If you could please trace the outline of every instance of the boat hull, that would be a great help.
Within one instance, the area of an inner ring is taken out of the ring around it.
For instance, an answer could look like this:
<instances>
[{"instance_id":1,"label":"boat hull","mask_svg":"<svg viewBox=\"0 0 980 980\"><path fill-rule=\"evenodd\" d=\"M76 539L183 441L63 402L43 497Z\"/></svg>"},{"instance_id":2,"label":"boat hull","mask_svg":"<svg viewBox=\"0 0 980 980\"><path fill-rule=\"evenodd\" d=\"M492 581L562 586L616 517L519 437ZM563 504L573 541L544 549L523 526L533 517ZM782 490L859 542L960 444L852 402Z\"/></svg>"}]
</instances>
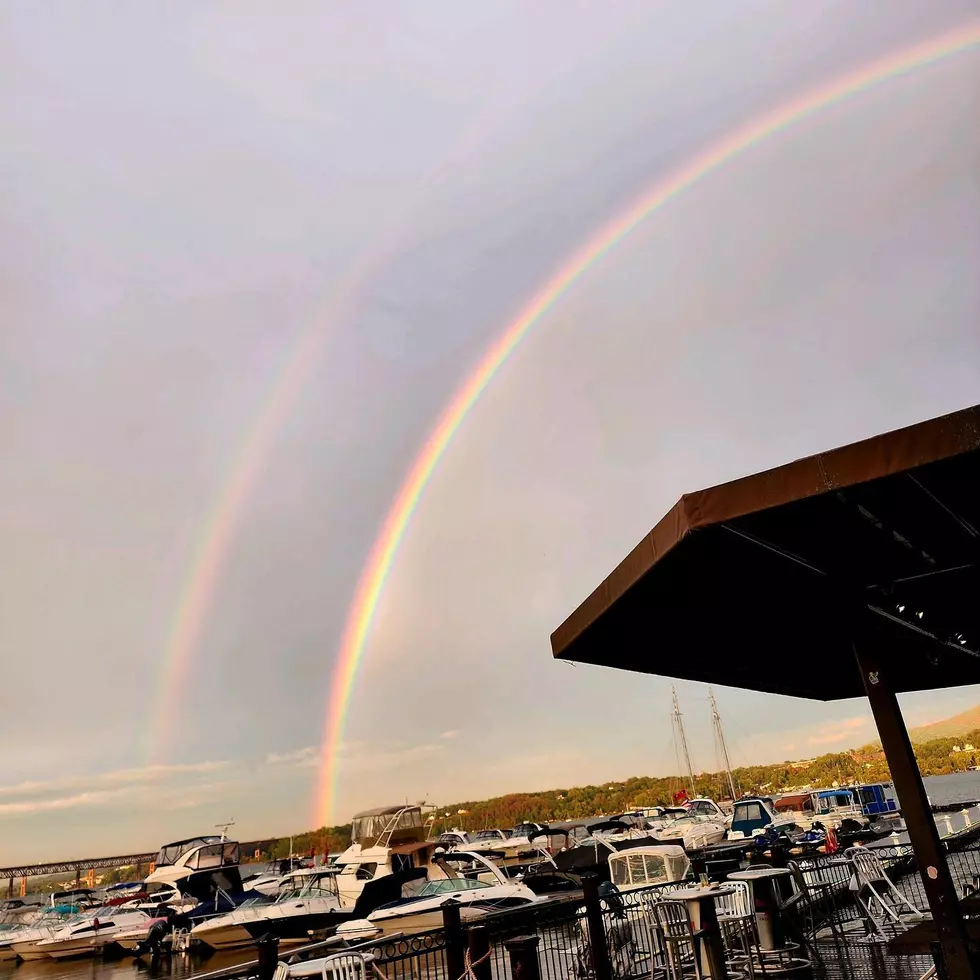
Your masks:
<instances>
[{"instance_id":1,"label":"boat hull","mask_svg":"<svg viewBox=\"0 0 980 980\"><path fill-rule=\"evenodd\" d=\"M299 915L255 918L237 922L217 923L212 927L196 927L192 932L193 938L216 950L229 949L253 945L256 939L269 934L278 936L280 945L296 945L310 942L311 933L332 929L350 918L350 912L333 911L313 912Z\"/></svg>"},{"instance_id":2,"label":"boat hull","mask_svg":"<svg viewBox=\"0 0 980 980\"><path fill-rule=\"evenodd\" d=\"M20 959L27 961L36 960L42 960L48 958L44 948L38 950L39 940L29 942L13 944L12 948Z\"/></svg>"},{"instance_id":3,"label":"boat hull","mask_svg":"<svg viewBox=\"0 0 980 980\"><path fill-rule=\"evenodd\" d=\"M47 941L38 944L37 950L45 956L57 959L62 959L94 955L97 948L96 944L89 938L62 940L53 942Z\"/></svg>"}]
</instances>

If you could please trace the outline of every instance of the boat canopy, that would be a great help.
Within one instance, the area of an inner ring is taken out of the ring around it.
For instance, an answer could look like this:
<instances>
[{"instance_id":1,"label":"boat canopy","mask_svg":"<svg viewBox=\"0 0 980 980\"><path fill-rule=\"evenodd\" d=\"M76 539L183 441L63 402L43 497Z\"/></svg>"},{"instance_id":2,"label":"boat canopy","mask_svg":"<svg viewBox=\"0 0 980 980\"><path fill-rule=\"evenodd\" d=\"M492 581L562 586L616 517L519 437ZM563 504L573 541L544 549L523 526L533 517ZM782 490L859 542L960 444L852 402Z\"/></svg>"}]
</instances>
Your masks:
<instances>
[{"instance_id":1,"label":"boat canopy","mask_svg":"<svg viewBox=\"0 0 980 980\"><path fill-rule=\"evenodd\" d=\"M157 868L176 864L180 857L196 847L207 844L222 843L222 837L215 835L208 835L176 841L163 845L159 852L155 862Z\"/></svg>"},{"instance_id":2,"label":"boat canopy","mask_svg":"<svg viewBox=\"0 0 980 980\"><path fill-rule=\"evenodd\" d=\"M657 884L680 881L686 877L690 869L690 862L684 848L678 845L661 845L636 847L610 854L608 860L612 883L621 888L636 888Z\"/></svg>"},{"instance_id":3,"label":"boat canopy","mask_svg":"<svg viewBox=\"0 0 980 980\"><path fill-rule=\"evenodd\" d=\"M425 834L420 806L403 806L401 807L384 807L362 812L353 817L351 835L352 841L367 846L381 838L383 834L389 834L391 842L423 839Z\"/></svg>"}]
</instances>

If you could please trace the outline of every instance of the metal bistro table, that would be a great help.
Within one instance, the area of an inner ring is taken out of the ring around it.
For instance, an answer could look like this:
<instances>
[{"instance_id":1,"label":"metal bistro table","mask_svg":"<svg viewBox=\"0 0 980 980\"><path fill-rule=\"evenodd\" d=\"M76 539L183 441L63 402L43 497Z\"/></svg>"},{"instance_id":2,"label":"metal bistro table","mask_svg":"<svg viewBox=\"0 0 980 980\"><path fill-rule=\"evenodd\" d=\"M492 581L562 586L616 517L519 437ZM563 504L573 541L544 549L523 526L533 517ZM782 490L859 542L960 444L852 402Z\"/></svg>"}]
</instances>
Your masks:
<instances>
[{"instance_id":1,"label":"metal bistro table","mask_svg":"<svg viewBox=\"0 0 980 980\"><path fill-rule=\"evenodd\" d=\"M694 930L701 931L700 954L700 964L702 977L714 980L727 980L729 975L726 966L724 948L715 905L716 899L733 894L735 890L729 887L713 885L673 891L664 896L665 900L682 902L686 905Z\"/></svg>"},{"instance_id":2,"label":"metal bistro table","mask_svg":"<svg viewBox=\"0 0 980 980\"><path fill-rule=\"evenodd\" d=\"M791 870L784 868L759 868L729 873L728 880L749 882L751 887L759 939L760 951L771 952L784 949L788 947L784 930L779 914L779 909L784 899L788 898L792 879Z\"/></svg>"}]
</instances>

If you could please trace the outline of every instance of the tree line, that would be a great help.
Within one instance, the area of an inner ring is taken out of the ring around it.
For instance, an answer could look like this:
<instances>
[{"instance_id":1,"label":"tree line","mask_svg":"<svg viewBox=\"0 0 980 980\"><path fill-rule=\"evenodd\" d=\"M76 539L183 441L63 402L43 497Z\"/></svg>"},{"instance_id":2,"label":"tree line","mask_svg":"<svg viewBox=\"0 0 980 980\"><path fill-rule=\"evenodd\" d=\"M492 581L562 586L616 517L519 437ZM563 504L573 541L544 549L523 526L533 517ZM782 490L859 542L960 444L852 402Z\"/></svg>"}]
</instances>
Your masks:
<instances>
[{"instance_id":1,"label":"tree line","mask_svg":"<svg viewBox=\"0 0 980 980\"><path fill-rule=\"evenodd\" d=\"M635 808L672 804L682 790L721 801L732 797L726 772L698 773L693 789L679 776L656 777L640 776L617 782L506 795L482 801L469 800L437 807L433 812L433 834L454 827L472 831L493 827L510 828L523 821L546 823L622 813ZM731 772L738 795L775 795L860 782L879 782L891 779L881 746L874 744L858 749L822 755L813 759L737 768ZM980 747L980 728L963 736L938 738L914 746L921 773L926 776L962 772L976 765ZM299 855L338 853L350 844L350 823L293 835L293 853ZM289 838L280 839L266 858L281 859L289 856Z\"/></svg>"}]
</instances>

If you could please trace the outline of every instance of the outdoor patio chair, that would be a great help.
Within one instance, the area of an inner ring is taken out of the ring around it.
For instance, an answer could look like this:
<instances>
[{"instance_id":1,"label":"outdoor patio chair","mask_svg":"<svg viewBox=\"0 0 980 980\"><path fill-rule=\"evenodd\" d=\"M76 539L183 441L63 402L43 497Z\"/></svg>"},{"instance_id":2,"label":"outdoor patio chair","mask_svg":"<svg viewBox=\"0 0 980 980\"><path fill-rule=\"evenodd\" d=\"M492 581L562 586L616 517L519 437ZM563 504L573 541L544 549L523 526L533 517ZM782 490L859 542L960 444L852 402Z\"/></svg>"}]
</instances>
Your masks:
<instances>
[{"instance_id":1,"label":"outdoor patio chair","mask_svg":"<svg viewBox=\"0 0 980 980\"><path fill-rule=\"evenodd\" d=\"M886 938L884 924L902 925L902 913L924 918L923 913L908 900L889 878L877 854L865 847L846 849L845 856L851 863L855 873L850 886L863 913L869 933L874 933L882 939Z\"/></svg>"},{"instance_id":2,"label":"outdoor patio chair","mask_svg":"<svg viewBox=\"0 0 980 980\"><path fill-rule=\"evenodd\" d=\"M754 978L755 972L753 953L758 944L755 915L751 886L747 881L725 881L725 887L734 889L733 894L719 897L716 901L717 915L727 953L736 969L740 970L744 968L749 978Z\"/></svg>"},{"instance_id":3,"label":"outdoor patio chair","mask_svg":"<svg viewBox=\"0 0 980 980\"><path fill-rule=\"evenodd\" d=\"M686 905L676 901L665 900L654 903L654 913L660 937L664 947L667 980L702 980L700 965L700 932L694 930Z\"/></svg>"},{"instance_id":4,"label":"outdoor patio chair","mask_svg":"<svg viewBox=\"0 0 980 980\"><path fill-rule=\"evenodd\" d=\"M325 958L321 966L321 980L368 980L369 974L367 961L361 953L352 951L345 951Z\"/></svg>"},{"instance_id":5,"label":"outdoor patio chair","mask_svg":"<svg viewBox=\"0 0 980 980\"><path fill-rule=\"evenodd\" d=\"M807 940L813 938L817 930L821 912L828 918L831 931L836 935L839 931L839 925L836 914L836 909L831 907L835 885L831 882L808 879L800 865L794 861L789 861L787 866L791 873L795 887L795 893L786 904L792 904L791 915L796 914L799 918L801 927Z\"/></svg>"}]
</instances>

